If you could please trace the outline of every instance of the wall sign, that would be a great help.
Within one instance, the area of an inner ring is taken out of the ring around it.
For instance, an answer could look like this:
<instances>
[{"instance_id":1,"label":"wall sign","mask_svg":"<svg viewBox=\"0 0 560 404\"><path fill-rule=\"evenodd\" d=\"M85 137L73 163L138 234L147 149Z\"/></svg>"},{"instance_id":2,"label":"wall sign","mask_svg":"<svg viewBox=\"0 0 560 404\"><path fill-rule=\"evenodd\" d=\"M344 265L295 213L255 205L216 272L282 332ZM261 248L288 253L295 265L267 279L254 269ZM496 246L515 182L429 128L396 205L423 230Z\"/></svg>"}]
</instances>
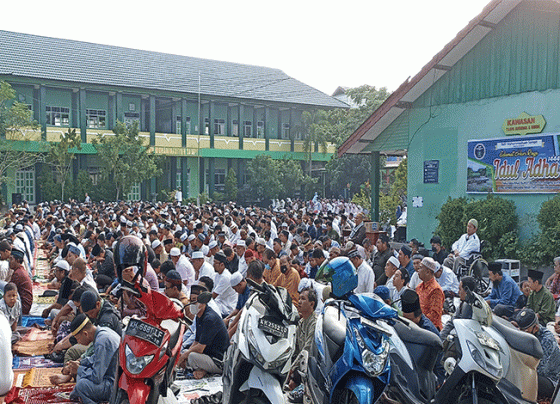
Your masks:
<instances>
[{"instance_id":1,"label":"wall sign","mask_svg":"<svg viewBox=\"0 0 560 404\"><path fill-rule=\"evenodd\" d=\"M531 116L525 112L523 112L516 118L506 119L502 127L503 131L506 135L524 135L538 133L542 132L546 124L546 122L543 115Z\"/></svg>"},{"instance_id":2,"label":"wall sign","mask_svg":"<svg viewBox=\"0 0 560 404\"><path fill-rule=\"evenodd\" d=\"M439 181L439 160L429 160L424 162L424 184L437 184Z\"/></svg>"},{"instance_id":3,"label":"wall sign","mask_svg":"<svg viewBox=\"0 0 560 404\"><path fill-rule=\"evenodd\" d=\"M560 134L548 134L517 137L503 137L498 139L476 140L468 141L467 184L467 192L472 193L560 193L560 161L559 140Z\"/></svg>"}]
</instances>

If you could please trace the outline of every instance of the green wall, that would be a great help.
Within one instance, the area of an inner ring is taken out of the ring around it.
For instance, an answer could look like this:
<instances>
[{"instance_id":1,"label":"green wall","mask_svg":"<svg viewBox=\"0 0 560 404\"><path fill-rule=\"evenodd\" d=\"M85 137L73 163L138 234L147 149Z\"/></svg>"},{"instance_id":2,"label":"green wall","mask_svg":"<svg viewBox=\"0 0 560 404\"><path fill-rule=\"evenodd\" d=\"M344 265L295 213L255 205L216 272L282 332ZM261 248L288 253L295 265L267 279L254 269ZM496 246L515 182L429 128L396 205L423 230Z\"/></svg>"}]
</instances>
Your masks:
<instances>
[{"instance_id":1,"label":"green wall","mask_svg":"<svg viewBox=\"0 0 560 404\"><path fill-rule=\"evenodd\" d=\"M560 90L552 90L544 92L533 92L466 103L440 106L435 116L412 137L414 133L427 119L429 111L425 108L415 109L409 115L409 136L411 140L408 156L408 224L407 235L409 239L415 237L424 242L428 242L437 224L436 217L443 203L450 197L454 198L464 196L483 199L486 195L466 194L467 148L467 140L505 137L501 126L506 119L516 117L524 110L531 115L543 115L547 122L543 133L560 133L560 116L557 112L557 107L560 103ZM535 219L541 204L555 195L553 194L498 195L515 202L520 220L520 236L525 239L538 229ZM423 184L423 161L432 159L439 160L439 184ZM412 199L416 196L422 196L425 205L420 208L412 208Z\"/></svg>"}]
</instances>

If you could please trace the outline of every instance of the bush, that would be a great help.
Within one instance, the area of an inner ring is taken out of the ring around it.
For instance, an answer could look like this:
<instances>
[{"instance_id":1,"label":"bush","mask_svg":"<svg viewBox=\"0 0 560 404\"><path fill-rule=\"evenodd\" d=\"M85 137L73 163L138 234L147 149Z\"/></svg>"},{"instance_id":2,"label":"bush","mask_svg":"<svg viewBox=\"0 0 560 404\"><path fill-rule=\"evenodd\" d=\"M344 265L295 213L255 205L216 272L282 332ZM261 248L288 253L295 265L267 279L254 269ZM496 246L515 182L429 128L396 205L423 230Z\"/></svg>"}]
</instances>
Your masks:
<instances>
[{"instance_id":1,"label":"bush","mask_svg":"<svg viewBox=\"0 0 560 404\"><path fill-rule=\"evenodd\" d=\"M560 217L558 213L560 210L560 195L554 196L554 198L544 202L541 206L537 219L540 231L527 242L520 250L520 259L527 266L536 268L544 266L550 266L554 258L560 255Z\"/></svg>"},{"instance_id":2,"label":"bush","mask_svg":"<svg viewBox=\"0 0 560 404\"><path fill-rule=\"evenodd\" d=\"M469 219L473 218L478 221L478 228L477 233L480 239L486 242L484 254L486 259L491 260L502 258L516 259L518 255L519 241L517 230L518 218L514 202L489 194L487 199L469 200L465 198L449 199L443 206L437 217L439 223L434 234L441 236L443 245L450 249L452 244L466 231L466 225Z\"/></svg>"}]
</instances>

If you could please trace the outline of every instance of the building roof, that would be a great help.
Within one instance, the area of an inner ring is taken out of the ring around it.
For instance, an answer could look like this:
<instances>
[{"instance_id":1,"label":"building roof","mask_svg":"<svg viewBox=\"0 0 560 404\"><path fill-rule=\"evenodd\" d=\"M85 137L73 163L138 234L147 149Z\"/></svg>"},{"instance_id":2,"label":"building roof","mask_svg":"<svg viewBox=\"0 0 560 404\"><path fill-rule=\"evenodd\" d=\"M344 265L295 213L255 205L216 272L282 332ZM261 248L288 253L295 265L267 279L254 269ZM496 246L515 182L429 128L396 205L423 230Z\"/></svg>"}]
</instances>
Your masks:
<instances>
[{"instance_id":1,"label":"building roof","mask_svg":"<svg viewBox=\"0 0 560 404\"><path fill-rule=\"evenodd\" d=\"M359 154L371 143L417 99L432 86L487 35L501 21L519 4L522 0L492 0L464 29L423 67L420 72L411 79L408 79L394 92L385 101L338 149L338 155L348 154ZM402 154L406 151L390 151L390 152Z\"/></svg>"},{"instance_id":2,"label":"building roof","mask_svg":"<svg viewBox=\"0 0 560 404\"><path fill-rule=\"evenodd\" d=\"M105 85L140 89L170 91L182 93L199 94L199 73L201 95L239 98L286 103L293 103L328 108L349 107L342 102L287 75L278 69L205 59L113 46L4 31L0 31L0 75L5 75L97 85Z\"/></svg>"}]
</instances>

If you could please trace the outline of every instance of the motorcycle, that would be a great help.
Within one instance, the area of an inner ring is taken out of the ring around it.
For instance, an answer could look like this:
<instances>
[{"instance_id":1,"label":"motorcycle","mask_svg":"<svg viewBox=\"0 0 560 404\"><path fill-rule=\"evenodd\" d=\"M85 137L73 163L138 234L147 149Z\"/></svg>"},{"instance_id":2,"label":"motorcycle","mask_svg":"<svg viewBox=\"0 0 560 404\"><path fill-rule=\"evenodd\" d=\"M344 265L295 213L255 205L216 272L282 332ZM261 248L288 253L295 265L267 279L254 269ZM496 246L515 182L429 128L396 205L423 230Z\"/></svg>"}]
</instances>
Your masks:
<instances>
[{"instance_id":1,"label":"motorcycle","mask_svg":"<svg viewBox=\"0 0 560 404\"><path fill-rule=\"evenodd\" d=\"M260 285L247 278L247 281L254 291L247 302L240 317L238 329L232 340L224 358L223 377L223 404L249 403L254 404L284 404L284 396L281 386L291 366L293 353L298 315L296 310L287 291L283 288L271 286L266 283Z\"/></svg>"},{"instance_id":2,"label":"motorcycle","mask_svg":"<svg viewBox=\"0 0 560 404\"><path fill-rule=\"evenodd\" d=\"M180 355L183 336L187 324L181 320L185 315L175 302L158 292L153 291L139 292L136 296L149 309L146 318L130 318L119 348L119 362L116 378L117 387L111 403L150 404L158 403L160 397L167 397L172 391L171 386L174 380L174 372Z\"/></svg>"},{"instance_id":3,"label":"motorcycle","mask_svg":"<svg viewBox=\"0 0 560 404\"><path fill-rule=\"evenodd\" d=\"M141 240L134 236L124 236L115 247L115 260L117 275L121 285L121 290L129 293L146 307L146 315L142 318L133 317L128 322L119 349L117 370L115 380L115 388L110 403L115 404L127 403L134 404L154 404L160 402L160 397L174 399L173 393L178 393L177 389L172 388L176 367L180 354L183 336L186 326L181 306L159 292L148 289L141 285L147 262L147 251ZM134 277L128 281L122 278L122 270L131 268L136 271Z\"/></svg>"},{"instance_id":4,"label":"motorcycle","mask_svg":"<svg viewBox=\"0 0 560 404\"><path fill-rule=\"evenodd\" d=\"M389 399L405 404L432 403L498 403L502 404L519 403L536 400L536 367L538 360L526 353L533 350L538 342L532 335L509 329L500 319L494 319L491 310L482 297L468 290L467 295L467 303L471 305L473 310L472 319L452 319L454 329L443 343L444 367L447 374L446 380L436 392L437 383L433 370L436 359L442 350L442 343L436 335L420 328L406 319L400 319L394 325L390 339L391 345L390 355L393 371L387 395ZM527 345L524 349L521 345Z\"/></svg>"},{"instance_id":5,"label":"motorcycle","mask_svg":"<svg viewBox=\"0 0 560 404\"><path fill-rule=\"evenodd\" d=\"M310 353L304 357L303 362L307 361L306 371L300 372L304 385L304 403L325 404L374 403L381 396L389 382L391 367L388 357L390 345L388 340L390 330L386 323L397 317L397 311L386 305L380 298L373 294L348 295L344 300L328 300L317 320L314 339ZM306 367L304 362L299 369Z\"/></svg>"}]
</instances>

